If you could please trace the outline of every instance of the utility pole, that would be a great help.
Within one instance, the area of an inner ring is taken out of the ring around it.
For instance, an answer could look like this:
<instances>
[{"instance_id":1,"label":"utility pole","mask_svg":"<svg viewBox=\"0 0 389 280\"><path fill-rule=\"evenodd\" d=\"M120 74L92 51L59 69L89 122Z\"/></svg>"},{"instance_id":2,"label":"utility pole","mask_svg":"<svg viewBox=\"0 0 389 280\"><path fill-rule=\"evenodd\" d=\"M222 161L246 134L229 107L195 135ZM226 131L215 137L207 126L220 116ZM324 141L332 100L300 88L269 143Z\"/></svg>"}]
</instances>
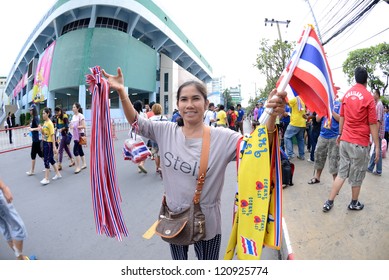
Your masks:
<instances>
[{"instance_id":1,"label":"utility pole","mask_svg":"<svg viewBox=\"0 0 389 280\"><path fill-rule=\"evenodd\" d=\"M286 24L286 26L287 28L291 21L290 20L282 21L272 19L270 20L267 18L265 18L265 25L266 27L269 22L271 27L274 24L278 25L277 26L279 38L280 44L281 55L283 64L283 68L285 68L285 56L282 45L283 43L282 39L279 25L282 24Z\"/></svg>"},{"instance_id":2,"label":"utility pole","mask_svg":"<svg viewBox=\"0 0 389 280\"><path fill-rule=\"evenodd\" d=\"M265 18L265 26L267 26L267 23L270 23L270 26L273 26L273 24L276 24L277 26L279 38L280 42L282 42L282 40L279 24L286 24L286 27L288 27L288 25L289 25L291 21L290 20L282 21L272 19L270 20L267 18Z\"/></svg>"}]
</instances>

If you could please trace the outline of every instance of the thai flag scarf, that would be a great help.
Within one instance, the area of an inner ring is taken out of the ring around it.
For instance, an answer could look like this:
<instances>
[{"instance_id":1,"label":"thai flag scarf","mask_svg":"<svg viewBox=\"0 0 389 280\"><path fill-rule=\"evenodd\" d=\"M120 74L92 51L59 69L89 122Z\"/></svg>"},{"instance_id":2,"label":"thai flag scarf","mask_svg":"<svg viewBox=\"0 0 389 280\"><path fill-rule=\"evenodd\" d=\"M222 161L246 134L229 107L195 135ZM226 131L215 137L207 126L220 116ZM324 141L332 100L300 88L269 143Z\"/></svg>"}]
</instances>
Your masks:
<instances>
[{"instance_id":1,"label":"thai flag scarf","mask_svg":"<svg viewBox=\"0 0 389 280\"><path fill-rule=\"evenodd\" d=\"M238 168L238 191L236 195L236 213L234 213L234 222L224 259L232 259L236 250L237 259L248 260L260 260L263 244L276 249L280 249L281 243L282 211L282 175L279 158L278 134L276 132L274 136L272 148L271 159L270 160L268 137L266 126L258 126L249 136L245 136L238 147L239 151Z\"/></svg>"},{"instance_id":2,"label":"thai flag scarf","mask_svg":"<svg viewBox=\"0 0 389 280\"><path fill-rule=\"evenodd\" d=\"M117 182L116 168L114 148L111 130L111 123L109 103L109 87L107 81L101 75L100 67L96 66L90 69L92 73L86 76L86 81L89 86L89 90L92 94L92 111L91 109L92 122L90 148L91 150L90 155L91 184L92 198L96 228L98 234L105 234L110 237L115 237L121 241L123 236L128 236L128 231L122 216L122 212L120 207L121 197Z\"/></svg>"}]
</instances>

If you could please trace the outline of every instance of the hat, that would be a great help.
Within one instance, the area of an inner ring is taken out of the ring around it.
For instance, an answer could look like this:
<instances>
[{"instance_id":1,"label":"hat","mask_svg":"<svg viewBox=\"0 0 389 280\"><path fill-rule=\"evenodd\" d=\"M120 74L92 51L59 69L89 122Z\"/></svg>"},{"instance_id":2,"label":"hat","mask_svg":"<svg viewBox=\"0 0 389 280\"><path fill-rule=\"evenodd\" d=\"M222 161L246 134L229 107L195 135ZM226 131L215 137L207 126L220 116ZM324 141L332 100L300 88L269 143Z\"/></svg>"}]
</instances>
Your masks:
<instances>
[{"instance_id":1,"label":"hat","mask_svg":"<svg viewBox=\"0 0 389 280\"><path fill-rule=\"evenodd\" d=\"M29 107L29 110L32 110L36 108L36 106L37 105L33 104Z\"/></svg>"}]
</instances>

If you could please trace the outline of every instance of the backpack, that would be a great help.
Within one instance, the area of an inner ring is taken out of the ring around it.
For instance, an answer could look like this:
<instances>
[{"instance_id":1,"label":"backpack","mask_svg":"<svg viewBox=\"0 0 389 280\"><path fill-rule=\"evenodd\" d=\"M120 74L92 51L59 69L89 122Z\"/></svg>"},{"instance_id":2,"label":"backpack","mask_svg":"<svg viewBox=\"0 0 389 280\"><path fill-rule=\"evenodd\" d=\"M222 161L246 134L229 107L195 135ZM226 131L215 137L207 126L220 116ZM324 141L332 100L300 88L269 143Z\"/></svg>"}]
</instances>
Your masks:
<instances>
[{"instance_id":1,"label":"backpack","mask_svg":"<svg viewBox=\"0 0 389 280\"><path fill-rule=\"evenodd\" d=\"M294 168L294 164L292 163L287 159L283 159L281 162L282 174L282 185L285 186L293 186L293 180Z\"/></svg>"},{"instance_id":2,"label":"backpack","mask_svg":"<svg viewBox=\"0 0 389 280\"><path fill-rule=\"evenodd\" d=\"M227 115L227 121L229 126L231 126L232 119L231 112L228 112Z\"/></svg>"}]
</instances>

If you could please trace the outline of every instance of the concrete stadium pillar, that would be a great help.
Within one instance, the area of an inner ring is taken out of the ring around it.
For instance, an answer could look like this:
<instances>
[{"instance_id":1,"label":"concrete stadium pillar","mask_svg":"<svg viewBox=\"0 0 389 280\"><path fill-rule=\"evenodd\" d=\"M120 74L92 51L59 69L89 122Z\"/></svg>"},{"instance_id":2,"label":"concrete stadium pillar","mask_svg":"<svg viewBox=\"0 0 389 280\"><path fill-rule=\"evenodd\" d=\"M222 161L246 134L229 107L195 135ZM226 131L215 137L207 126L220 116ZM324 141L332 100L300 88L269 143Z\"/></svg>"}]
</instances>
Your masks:
<instances>
[{"instance_id":1,"label":"concrete stadium pillar","mask_svg":"<svg viewBox=\"0 0 389 280\"><path fill-rule=\"evenodd\" d=\"M53 93L49 91L48 93L47 102L47 106L48 108L52 108L54 112L55 102L55 93Z\"/></svg>"},{"instance_id":2,"label":"concrete stadium pillar","mask_svg":"<svg viewBox=\"0 0 389 280\"><path fill-rule=\"evenodd\" d=\"M85 85L79 85L79 99L78 101L81 106L81 109L82 107L84 111L86 108L86 89Z\"/></svg>"}]
</instances>

